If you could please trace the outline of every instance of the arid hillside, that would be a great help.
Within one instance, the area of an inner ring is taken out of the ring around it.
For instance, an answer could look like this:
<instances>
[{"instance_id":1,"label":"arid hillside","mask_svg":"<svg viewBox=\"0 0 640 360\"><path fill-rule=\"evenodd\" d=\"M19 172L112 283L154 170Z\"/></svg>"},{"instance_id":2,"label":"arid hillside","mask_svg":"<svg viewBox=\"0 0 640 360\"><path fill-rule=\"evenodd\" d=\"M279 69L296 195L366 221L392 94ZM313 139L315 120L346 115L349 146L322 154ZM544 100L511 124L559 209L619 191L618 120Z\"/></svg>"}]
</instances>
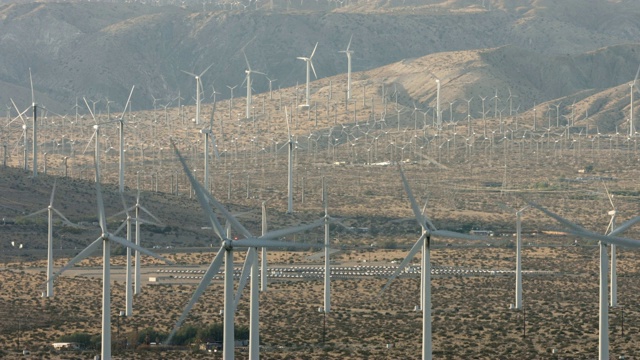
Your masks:
<instances>
[{"instance_id":1,"label":"arid hillside","mask_svg":"<svg viewBox=\"0 0 640 360\"><path fill-rule=\"evenodd\" d=\"M498 72L490 75L518 85L517 91L539 102L570 95L592 83L604 87L616 85L633 77L638 58L633 49L619 50L617 58L600 59L597 54L579 55L611 46L637 42L640 28L635 19L640 11L640 5L631 1L591 1L587 7L581 1L439 1L327 2L296 2L273 1L273 11L269 2L241 4L223 2L174 5L158 2L159 6L110 2L64 2L10 3L0 6L0 103L9 105L12 97L20 107L30 103L29 72L31 67L38 102L59 113L71 113L76 98L84 96L96 102L96 110L102 112L122 110L131 85L138 87L133 98L133 109L150 108L169 103L193 103L194 79L179 70L198 73L214 64L203 78L204 98L211 100L214 85L218 99L231 96L227 86L236 86L235 95L244 93L244 50L253 70L267 74L274 87L286 87L305 81L305 66L296 56L308 56L317 41L319 46L313 60L318 77L323 78L346 72L346 57L337 51L345 49L352 35L353 71L368 70L402 60L443 52L509 47L488 60ZM605 61L609 71L575 73L592 62ZM267 91L269 82L265 76L253 76L252 85L257 92ZM625 64L614 62L618 58L624 58ZM466 73L464 66L453 71ZM546 70L532 72L536 66Z\"/></svg>"}]
</instances>

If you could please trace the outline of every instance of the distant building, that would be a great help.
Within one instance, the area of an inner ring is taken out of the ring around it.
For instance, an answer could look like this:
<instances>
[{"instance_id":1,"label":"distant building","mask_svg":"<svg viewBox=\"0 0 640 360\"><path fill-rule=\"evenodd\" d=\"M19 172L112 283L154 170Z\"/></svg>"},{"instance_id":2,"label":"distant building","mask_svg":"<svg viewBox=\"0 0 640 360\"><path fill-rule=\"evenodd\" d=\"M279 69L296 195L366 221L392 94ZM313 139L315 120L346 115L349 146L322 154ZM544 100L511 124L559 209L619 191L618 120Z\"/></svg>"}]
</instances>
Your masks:
<instances>
[{"instance_id":1,"label":"distant building","mask_svg":"<svg viewBox=\"0 0 640 360\"><path fill-rule=\"evenodd\" d=\"M80 349L80 345L78 343L70 342L57 342L52 344L55 350L76 350Z\"/></svg>"},{"instance_id":2,"label":"distant building","mask_svg":"<svg viewBox=\"0 0 640 360\"><path fill-rule=\"evenodd\" d=\"M494 236L494 232L489 230L471 230L470 233L471 235L482 236Z\"/></svg>"}]
</instances>

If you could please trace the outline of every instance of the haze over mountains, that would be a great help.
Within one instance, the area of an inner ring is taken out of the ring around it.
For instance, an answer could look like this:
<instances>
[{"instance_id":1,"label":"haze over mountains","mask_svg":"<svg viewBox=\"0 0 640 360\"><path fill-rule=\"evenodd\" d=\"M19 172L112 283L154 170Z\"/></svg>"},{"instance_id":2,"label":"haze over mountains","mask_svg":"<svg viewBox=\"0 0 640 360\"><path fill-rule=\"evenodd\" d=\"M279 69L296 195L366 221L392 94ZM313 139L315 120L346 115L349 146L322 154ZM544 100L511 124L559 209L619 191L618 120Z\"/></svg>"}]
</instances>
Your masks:
<instances>
[{"instance_id":1,"label":"haze over mountains","mask_svg":"<svg viewBox=\"0 0 640 360\"><path fill-rule=\"evenodd\" d=\"M158 4L90 2L56 3L50 2L8 3L0 7L0 104L9 105L12 97L21 108L30 102L29 67L32 71L38 103L61 113L71 113L77 96L100 101L96 110L106 113L106 97L112 102L111 111L121 111L132 85L136 86L132 109L152 108L154 97L158 104L176 106L179 90L185 104L193 104L195 81L179 70L199 73L213 63L212 67L203 78L206 100L210 101L214 84L219 99L229 97L227 86L237 85L234 96L244 95L244 49L253 69L267 74L275 88L303 84L306 65L295 56L309 56L315 43L319 43L314 63L319 79L346 73L346 57L337 51L344 49L353 33L353 71L369 71L353 77L373 83L383 83L401 90L399 101L406 107L414 103L432 107L435 96L434 75L443 80L443 100L456 102L458 114L466 113L466 98L477 97L471 105L475 117L481 112L479 96L493 97L497 89L503 107L510 91L521 113L540 103L562 101L565 107L577 102L574 109L585 119L587 110L592 123L610 130L623 121L629 105L627 83L632 81L640 61L640 3L632 1L541 1L537 0L450 1L309 2L274 1L273 12L269 2L234 4L218 2L201 4ZM259 74L253 77L253 88L259 92L268 90L268 80ZM326 86L327 78L314 86Z\"/></svg>"}]
</instances>

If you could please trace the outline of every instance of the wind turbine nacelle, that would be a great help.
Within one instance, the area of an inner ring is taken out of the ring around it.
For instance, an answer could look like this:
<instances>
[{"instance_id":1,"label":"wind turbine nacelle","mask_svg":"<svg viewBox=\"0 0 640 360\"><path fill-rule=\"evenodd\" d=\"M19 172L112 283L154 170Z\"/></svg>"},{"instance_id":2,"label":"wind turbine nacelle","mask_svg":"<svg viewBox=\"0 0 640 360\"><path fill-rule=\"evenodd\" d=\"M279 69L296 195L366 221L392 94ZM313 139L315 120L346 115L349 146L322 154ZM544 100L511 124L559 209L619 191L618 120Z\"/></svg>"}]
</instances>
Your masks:
<instances>
[{"instance_id":1,"label":"wind turbine nacelle","mask_svg":"<svg viewBox=\"0 0 640 360\"><path fill-rule=\"evenodd\" d=\"M306 104L301 104L297 107L299 107L299 109L304 110L308 110L310 107L310 105Z\"/></svg>"},{"instance_id":2,"label":"wind turbine nacelle","mask_svg":"<svg viewBox=\"0 0 640 360\"><path fill-rule=\"evenodd\" d=\"M608 215L612 216L616 214L616 210L610 210L608 213Z\"/></svg>"}]
</instances>

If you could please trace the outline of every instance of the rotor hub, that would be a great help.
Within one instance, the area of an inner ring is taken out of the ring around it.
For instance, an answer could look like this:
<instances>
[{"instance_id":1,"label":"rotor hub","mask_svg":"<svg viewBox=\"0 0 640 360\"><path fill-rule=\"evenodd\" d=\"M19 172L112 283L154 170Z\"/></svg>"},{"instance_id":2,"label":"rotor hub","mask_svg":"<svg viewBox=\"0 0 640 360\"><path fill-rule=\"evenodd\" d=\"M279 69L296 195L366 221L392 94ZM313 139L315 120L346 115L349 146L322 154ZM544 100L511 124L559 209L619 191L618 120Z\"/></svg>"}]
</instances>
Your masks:
<instances>
[{"instance_id":1,"label":"rotor hub","mask_svg":"<svg viewBox=\"0 0 640 360\"><path fill-rule=\"evenodd\" d=\"M225 241L224 239L222 246L223 244L224 249L228 251L233 249L232 242L231 240L227 239Z\"/></svg>"}]
</instances>

